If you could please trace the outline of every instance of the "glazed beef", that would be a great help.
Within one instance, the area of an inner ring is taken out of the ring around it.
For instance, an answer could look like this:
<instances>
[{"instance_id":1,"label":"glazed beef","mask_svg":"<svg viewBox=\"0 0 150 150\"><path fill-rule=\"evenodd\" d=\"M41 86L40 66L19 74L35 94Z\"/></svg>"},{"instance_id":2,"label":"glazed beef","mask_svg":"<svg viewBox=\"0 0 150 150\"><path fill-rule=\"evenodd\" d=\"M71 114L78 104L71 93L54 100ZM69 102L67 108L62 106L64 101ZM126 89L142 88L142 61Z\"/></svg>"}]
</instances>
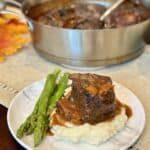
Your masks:
<instances>
[{"instance_id":1,"label":"glazed beef","mask_svg":"<svg viewBox=\"0 0 150 150\"><path fill-rule=\"evenodd\" d=\"M65 120L70 121L77 124L82 124L87 122L91 124L94 124L108 119L113 117L115 115L116 111L115 95L111 79L109 77L92 74L72 74L71 73L70 78L72 81L72 90L69 96L63 98L63 99L58 102L57 107L57 113L61 115Z\"/></svg>"},{"instance_id":2,"label":"glazed beef","mask_svg":"<svg viewBox=\"0 0 150 150\"><path fill-rule=\"evenodd\" d=\"M82 124L84 123L81 118L81 115L79 107L77 107L77 105L69 99L64 98L60 100L57 105L57 112L61 117L63 120L71 122L75 124Z\"/></svg>"}]
</instances>

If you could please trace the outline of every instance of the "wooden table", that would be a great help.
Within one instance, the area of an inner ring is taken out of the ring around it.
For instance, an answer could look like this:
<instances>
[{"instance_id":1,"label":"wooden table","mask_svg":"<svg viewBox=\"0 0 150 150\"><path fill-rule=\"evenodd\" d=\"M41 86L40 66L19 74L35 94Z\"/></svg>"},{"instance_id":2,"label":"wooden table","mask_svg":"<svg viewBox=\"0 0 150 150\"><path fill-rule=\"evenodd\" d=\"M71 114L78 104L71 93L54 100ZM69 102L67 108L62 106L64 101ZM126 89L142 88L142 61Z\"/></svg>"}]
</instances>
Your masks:
<instances>
[{"instance_id":1,"label":"wooden table","mask_svg":"<svg viewBox=\"0 0 150 150\"><path fill-rule=\"evenodd\" d=\"M3 150L26 150L20 146L13 138L10 133L7 125L7 109L1 105L0 106L0 149Z\"/></svg>"}]
</instances>

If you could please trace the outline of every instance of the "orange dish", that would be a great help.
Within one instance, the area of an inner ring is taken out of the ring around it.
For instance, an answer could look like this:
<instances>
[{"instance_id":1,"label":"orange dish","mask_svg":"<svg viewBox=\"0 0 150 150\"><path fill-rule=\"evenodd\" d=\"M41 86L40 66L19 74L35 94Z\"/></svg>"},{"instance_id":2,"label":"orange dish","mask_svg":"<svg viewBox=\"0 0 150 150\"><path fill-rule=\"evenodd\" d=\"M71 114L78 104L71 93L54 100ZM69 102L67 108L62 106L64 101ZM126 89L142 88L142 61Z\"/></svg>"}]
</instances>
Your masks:
<instances>
[{"instance_id":1,"label":"orange dish","mask_svg":"<svg viewBox=\"0 0 150 150\"><path fill-rule=\"evenodd\" d=\"M18 51L30 42L30 38L29 35L27 35L29 32L28 27L26 23L20 20L20 18L12 14L0 14L0 62L3 62L5 60L6 56L11 55L17 52Z\"/></svg>"}]
</instances>

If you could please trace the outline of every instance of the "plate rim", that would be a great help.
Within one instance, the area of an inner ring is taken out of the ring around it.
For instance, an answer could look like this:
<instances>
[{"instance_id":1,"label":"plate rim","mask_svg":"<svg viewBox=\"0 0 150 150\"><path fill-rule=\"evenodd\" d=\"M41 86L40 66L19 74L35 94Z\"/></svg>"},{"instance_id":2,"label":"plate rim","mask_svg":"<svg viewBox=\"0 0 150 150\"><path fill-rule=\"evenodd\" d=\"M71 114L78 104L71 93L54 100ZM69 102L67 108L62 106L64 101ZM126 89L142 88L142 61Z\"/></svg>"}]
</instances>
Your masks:
<instances>
[{"instance_id":1,"label":"plate rim","mask_svg":"<svg viewBox=\"0 0 150 150\"><path fill-rule=\"evenodd\" d=\"M138 95L135 95L133 91L127 87L122 84L115 81L113 81L113 83L115 86L119 86L124 88L129 91L131 95L132 94L136 99L136 100L139 104L142 109L143 113L142 111L143 118L141 119L143 119L143 123L140 127L139 129L139 133L135 136L134 137L128 144L129 145L122 146L122 149L127 149L131 146L135 144L142 135L145 128L146 121L146 117L145 110L143 104L137 96ZM30 87L39 83L40 82L44 82L45 80L45 78L41 80L39 80L28 85L23 88L12 100L8 108L7 115L7 122L8 128L12 136L15 140L18 143L24 148L28 150L32 150L32 147L31 147L24 143L21 139L17 138L16 134L13 130L11 126L11 124L9 120L10 116L10 111L14 102L15 102L18 96L22 94L22 92Z\"/></svg>"}]
</instances>

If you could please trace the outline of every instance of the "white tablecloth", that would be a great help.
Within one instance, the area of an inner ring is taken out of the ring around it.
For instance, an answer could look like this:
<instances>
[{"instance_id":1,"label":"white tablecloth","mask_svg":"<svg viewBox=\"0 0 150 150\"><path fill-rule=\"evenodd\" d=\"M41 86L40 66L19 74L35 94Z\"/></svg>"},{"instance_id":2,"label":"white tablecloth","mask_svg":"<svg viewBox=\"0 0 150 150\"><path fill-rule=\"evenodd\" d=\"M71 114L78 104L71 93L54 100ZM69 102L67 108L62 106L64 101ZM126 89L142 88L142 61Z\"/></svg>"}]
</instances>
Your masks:
<instances>
[{"instance_id":1,"label":"white tablecloth","mask_svg":"<svg viewBox=\"0 0 150 150\"><path fill-rule=\"evenodd\" d=\"M138 148L141 150L148 150L150 147L150 47L146 45L145 50L145 51L141 56L134 60L123 64L109 67L100 69L95 71L90 71L96 73L108 75L112 77L112 79L122 84L127 87L135 93L139 98L143 104L145 109L146 115L146 126L142 136L139 141L134 147L134 149ZM39 56L32 46L28 46L16 54L7 58L7 59L4 63L0 64L0 83L6 84L9 87L11 87L19 91L26 86L34 82L43 78L58 65L49 62ZM12 98L16 95L11 92L4 86L0 86L0 103L8 107L12 99ZM63 69L65 70L74 71L65 68ZM60 65L59 67L62 68Z\"/></svg>"}]
</instances>

